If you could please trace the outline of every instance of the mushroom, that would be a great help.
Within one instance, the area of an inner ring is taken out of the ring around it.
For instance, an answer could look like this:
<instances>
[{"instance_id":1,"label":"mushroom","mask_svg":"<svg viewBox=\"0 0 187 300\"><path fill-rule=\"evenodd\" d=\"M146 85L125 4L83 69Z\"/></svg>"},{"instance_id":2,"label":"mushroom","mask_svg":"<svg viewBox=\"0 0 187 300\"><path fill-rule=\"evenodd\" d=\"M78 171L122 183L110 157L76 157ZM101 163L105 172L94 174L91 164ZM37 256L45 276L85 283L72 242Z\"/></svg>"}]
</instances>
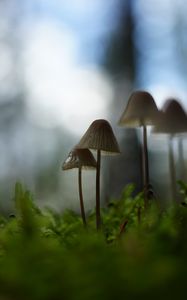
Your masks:
<instances>
[{"instance_id":1,"label":"mushroom","mask_svg":"<svg viewBox=\"0 0 187 300\"><path fill-rule=\"evenodd\" d=\"M69 154L67 158L63 164L62 168L63 170L67 170L75 168L78 168L78 176L79 194L80 204L81 214L83 222L83 223L86 227L86 218L85 214L83 197L82 188L82 168L87 169L91 169L96 168L96 163L95 159L93 155L89 149L78 149L75 147Z\"/></svg>"},{"instance_id":2,"label":"mushroom","mask_svg":"<svg viewBox=\"0 0 187 300\"><path fill-rule=\"evenodd\" d=\"M169 162L171 178L171 187L173 199L177 199L176 182L176 177L175 166L173 150L173 140L174 136L187 132L187 116L182 106L179 102L179 101L173 98L169 98L171 99L166 100L160 114L158 118L155 126L153 129L153 133L164 133L169 135ZM179 142L178 147L179 145L180 157L180 165L182 166L184 165L182 143L181 136L178 141Z\"/></svg>"},{"instance_id":3,"label":"mushroom","mask_svg":"<svg viewBox=\"0 0 187 300\"><path fill-rule=\"evenodd\" d=\"M120 126L135 127L143 127L143 137L142 160L142 169L143 173L142 175L143 179L144 191L144 204L146 209L148 203L149 197L149 186L150 188L149 179L149 164L148 160L147 137L147 130L146 125L154 125L158 113L159 113L155 102L151 94L145 91L136 91L131 94L128 103L118 123Z\"/></svg>"},{"instance_id":4,"label":"mushroom","mask_svg":"<svg viewBox=\"0 0 187 300\"><path fill-rule=\"evenodd\" d=\"M119 146L114 134L111 126L108 121L107 121L103 119L98 119L93 122L89 127L77 145L77 148L82 149L89 148L97 151L97 160L96 181L96 224L97 230L99 229L101 225L100 206L100 178L101 156L101 152L105 154L116 154L120 153L120 151Z\"/></svg>"},{"instance_id":5,"label":"mushroom","mask_svg":"<svg viewBox=\"0 0 187 300\"><path fill-rule=\"evenodd\" d=\"M153 132L156 133L164 133L169 134L172 136L183 133L187 132L187 116L182 106L179 102L179 101L173 98L169 98L165 102L161 111L162 113L158 115L157 119L155 123L155 127L153 128Z\"/></svg>"}]
</instances>

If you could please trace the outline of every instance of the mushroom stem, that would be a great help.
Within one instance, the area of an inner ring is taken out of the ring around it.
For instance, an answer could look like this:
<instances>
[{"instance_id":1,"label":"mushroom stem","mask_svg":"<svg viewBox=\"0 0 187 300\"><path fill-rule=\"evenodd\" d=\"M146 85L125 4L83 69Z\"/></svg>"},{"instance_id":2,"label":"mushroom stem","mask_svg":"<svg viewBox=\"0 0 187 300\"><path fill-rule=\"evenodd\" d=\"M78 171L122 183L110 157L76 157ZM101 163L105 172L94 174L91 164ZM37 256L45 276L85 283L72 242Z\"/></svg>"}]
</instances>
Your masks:
<instances>
[{"instance_id":1,"label":"mushroom stem","mask_svg":"<svg viewBox=\"0 0 187 300\"><path fill-rule=\"evenodd\" d=\"M169 137L169 161L170 175L171 185L171 189L173 201L177 201L177 197L176 182L175 164L174 162L173 145L173 138L171 134Z\"/></svg>"},{"instance_id":2,"label":"mushroom stem","mask_svg":"<svg viewBox=\"0 0 187 300\"><path fill-rule=\"evenodd\" d=\"M79 191L80 205L82 220L85 227L86 225L86 220L84 206L83 198L82 187L82 167L79 167L78 170L78 179Z\"/></svg>"},{"instance_id":3,"label":"mushroom stem","mask_svg":"<svg viewBox=\"0 0 187 300\"><path fill-rule=\"evenodd\" d=\"M147 139L147 129L145 125L143 125L143 141L142 158L142 164L143 176L144 194L144 203L146 209L147 207L148 201L149 183L149 167L148 156Z\"/></svg>"},{"instance_id":4,"label":"mushroom stem","mask_svg":"<svg viewBox=\"0 0 187 300\"><path fill-rule=\"evenodd\" d=\"M182 181L186 182L185 165L184 152L183 145L183 141L182 137L179 137L178 140L178 155L179 159L180 175L180 180L184 180Z\"/></svg>"},{"instance_id":5,"label":"mushroom stem","mask_svg":"<svg viewBox=\"0 0 187 300\"><path fill-rule=\"evenodd\" d=\"M96 178L96 226L97 230L99 230L101 225L100 207L100 173L101 157L101 150L97 150L97 161Z\"/></svg>"}]
</instances>

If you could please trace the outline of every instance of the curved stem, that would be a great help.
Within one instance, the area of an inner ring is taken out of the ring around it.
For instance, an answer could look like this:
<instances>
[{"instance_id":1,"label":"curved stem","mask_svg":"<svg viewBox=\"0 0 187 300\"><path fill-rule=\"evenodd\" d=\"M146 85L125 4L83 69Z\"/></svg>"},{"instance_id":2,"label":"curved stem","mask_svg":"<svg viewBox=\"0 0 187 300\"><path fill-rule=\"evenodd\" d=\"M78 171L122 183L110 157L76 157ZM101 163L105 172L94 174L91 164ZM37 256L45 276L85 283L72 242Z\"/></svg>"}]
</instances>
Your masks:
<instances>
[{"instance_id":1,"label":"curved stem","mask_svg":"<svg viewBox=\"0 0 187 300\"><path fill-rule=\"evenodd\" d=\"M144 202L145 208L147 208L148 200L149 182L149 167L148 156L147 139L147 129L145 125L143 125L143 141L142 158L142 164L143 176L144 194Z\"/></svg>"},{"instance_id":2,"label":"curved stem","mask_svg":"<svg viewBox=\"0 0 187 300\"><path fill-rule=\"evenodd\" d=\"M82 187L82 169L83 168L79 167L78 172L78 179L79 191L80 205L82 220L85 227L86 225L86 220L84 206L83 198Z\"/></svg>"},{"instance_id":3,"label":"curved stem","mask_svg":"<svg viewBox=\"0 0 187 300\"><path fill-rule=\"evenodd\" d=\"M171 135L169 138L169 163L171 183L171 188L173 201L177 201L177 197L176 182L175 164L174 162L173 145L173 139Z\"/></svg>"},{"instance_id":4,"label":"curved stem","mask_svg":"<svg viewBox=\"0 0 187 300\"><path fill-rule=\"evenodd\" d=\"M96 227L98 231L101 225L100 207L100 172L101 156L101 150L97 150L97 161L96 178Z\"/></svg>"}]
</instances>

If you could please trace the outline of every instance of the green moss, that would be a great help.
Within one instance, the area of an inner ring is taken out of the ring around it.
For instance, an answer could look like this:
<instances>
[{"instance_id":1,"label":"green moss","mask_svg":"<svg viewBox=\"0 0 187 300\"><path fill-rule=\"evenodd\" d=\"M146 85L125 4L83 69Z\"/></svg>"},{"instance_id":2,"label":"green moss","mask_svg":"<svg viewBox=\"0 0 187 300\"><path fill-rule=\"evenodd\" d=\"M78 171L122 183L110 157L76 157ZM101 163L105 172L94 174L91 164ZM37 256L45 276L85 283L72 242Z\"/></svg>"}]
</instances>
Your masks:
<instances>
[{"instance_id":1,"label":"green moss","mask_svg":"<svg viewBox=\"0 0 187 300\"><path fill-rule=\"evenodd\" d=\"M49 209L41 211L34 203L31 193L23 188L21 184L17 182L14 196L16 211L15 217L7 218L0 217L0 299L25 299L48 300L74 299L79 300L128 299L147 298L156 299L166 297L173 299L180 296L180 300L185 297L185 287L187 271L186 265L187 253L187 208L182 205L176 205L161 212L153 200L148 210L144 212L142 193L133 198L133 185L127 186L120 199L111 201L107 207L102 210L102 229L97 233L95 229L95 212L88 216L88 227L84 229L80 217L71 211L66 211L62 214L58 214Z\"/></svg>"}]
</instances>

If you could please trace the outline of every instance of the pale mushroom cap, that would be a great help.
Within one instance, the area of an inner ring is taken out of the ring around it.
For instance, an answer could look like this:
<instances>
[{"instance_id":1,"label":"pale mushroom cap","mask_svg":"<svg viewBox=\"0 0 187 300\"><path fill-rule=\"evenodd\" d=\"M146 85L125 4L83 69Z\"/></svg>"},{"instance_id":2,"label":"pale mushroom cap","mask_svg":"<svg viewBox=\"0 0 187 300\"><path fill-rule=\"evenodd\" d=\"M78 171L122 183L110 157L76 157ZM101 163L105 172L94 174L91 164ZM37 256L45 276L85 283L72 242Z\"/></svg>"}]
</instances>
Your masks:
<instances>
[{"instance_id":1,"label":"pale mushroom cap","mask_svg":"<svg viewBox=\"0 0 187 300\"><path fill-rule=\"evenodd\" d=\"M96 161L93 155L89 149L80 149L74 148L69 154L64 163L63 164L62 168L63 170L67 170L75 168L79 168L90 169L96 168Z\"/></svg>"},{"instance_id":2,"label":"pale mushroom cap","mask_svg":"<svg viewBox=\"0 0 187 300\"><path fill-rule=\"evenodd\" d=\"M182 106L176 99L168 99L165 103L162 109L162 113L159 117L156 123L156 125L153 129L153 132L158 133L163 133L172 134L183 133L187 132L187 115Z\"/></svg>"},{"instance_id":3,"label":"pale mushroom cap","mask_svg":"<svg viewBox=\"0 0 187 300\"><path fill-rule=\"evenodd\" d=\"M120 151L118 143L113 132L112 128L109 123L109 122L103 119L98 119L93 122L87 130L81 139L77 146L77 148L82 148L80 149L88 148L96 150L101 150L103 151L107 154L115 154L120 153Z\"/></svg>"},{"instance_id":4,"label":"pale mushroom cap","mask_svg":"<svg viewBox=\"0 0 187 300\"><path fill-rule=\"evenodd\" d=\"M144 125L154 125L158 113L159 113L155 102L151 94L145 91L137 91L132 93L130 97L127 105L120 119L118 124L121 126L136 127Z\"/></svg>"}]
</instances>

